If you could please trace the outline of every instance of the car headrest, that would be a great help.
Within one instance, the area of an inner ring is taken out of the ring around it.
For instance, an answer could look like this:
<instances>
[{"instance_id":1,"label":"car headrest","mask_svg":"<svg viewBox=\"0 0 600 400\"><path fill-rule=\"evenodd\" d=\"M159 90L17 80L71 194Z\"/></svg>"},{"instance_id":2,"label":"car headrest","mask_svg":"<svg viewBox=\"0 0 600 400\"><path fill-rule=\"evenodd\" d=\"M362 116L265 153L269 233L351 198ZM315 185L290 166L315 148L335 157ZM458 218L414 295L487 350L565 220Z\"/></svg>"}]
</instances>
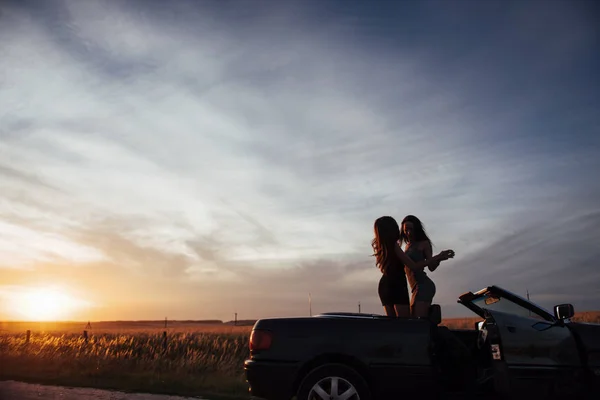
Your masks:
<instances>
[{"instance_id":1,"label":"car headrest","mask_svg":"<svg viewBox=\"0 0 600 400\"><path fill-rule=\"evenodd\" d=\"M437 304L432 304L429 308L429 317L430 321L436 325L438 325L442 322L441 306Z\"/></svg>"}]
</instances>

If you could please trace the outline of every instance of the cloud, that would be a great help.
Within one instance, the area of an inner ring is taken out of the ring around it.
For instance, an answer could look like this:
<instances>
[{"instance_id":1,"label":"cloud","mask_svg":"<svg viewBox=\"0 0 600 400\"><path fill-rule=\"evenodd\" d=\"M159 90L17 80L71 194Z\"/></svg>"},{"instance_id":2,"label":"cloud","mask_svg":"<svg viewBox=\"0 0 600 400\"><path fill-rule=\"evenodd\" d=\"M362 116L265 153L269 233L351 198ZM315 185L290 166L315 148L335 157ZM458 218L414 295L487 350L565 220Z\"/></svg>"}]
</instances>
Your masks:
<instances>
[{"instance_id":1,"label":"cloud","mask_svg":"<svg viewBox=\"0 0 600 400\"><path fill-rule=\"evenodd\" d=\"M595 310L600 299L597 289L600 276L595 267L597 261L600 257L597 242L600 232L600 210L597 206L592 210L578 209L574 200L575 206L560 213L549 214L535 222L524 224L517 221L497 236L495 241L466 257L449 262L448 268L441 267L433 274L442 298L449 302L458 293L449 293L452 287L454 292L473 291L495 284L524 296L528 290L531 294L533 300L550 310L556 303L565 302L574 304L577 310Z\"/></svg>"},{"instance_id":2,"label":"cloud","mask_svg":"<svg viewBox=\"0 0 600 400\"><path fill-rule=\"evenodd\" d=\"M343 308L362 300L363 310L380 311L376 288L379 276L369 255L373 221L381 215L416 214L425 221L437 249L454 248L458 258L434 273L441 301L449 305L466 286L503 279L508 285L522 281L520 265L533 261L524 255L542 252L539 261L557 267L561 254L543 253L556 239L550 232L571 217L552 218L571 206L584 216L560 245L588 253L599 232L585 222L594 220L600 189L593 173L600 166L596 93L585 81L595 26L581 7L546 9L534 27L527 23L534 9L514 3L497 17L497 7L485 5L469 12L437 2L411 7L388 4L381 10L363 10L358 2L343 11L290 4L274 6L269 2L213 8L210 3L182 2L170 7L144 2L126 3L60 1L3 6L2 45L6 81L0 94L3 123L0 129L1 232L2 266L33 268L53 280L66 280L74 270L82 271L77 285L93 288L102 269L114 272L101 277L103 290L110 290L111 279L120 281L122 292L113 301L130 314L148 315L159 305L149 295L164 290L163 300L183 315L217 318L244 303L245 313L256 315L303 312L307 291L324 307ZM548 289L559 281L539 275L526 275ZM508 259L501 250L507 242L518 251ZM406 23L384 23L395 14ZM484 274L479 264L496 264ZM498 238L514 230L515 234L498 242ZM574 266L590 259L576 258Z\"/></svg>"},{"instance_id":3,"label":"cloud","mask_svg":"<svg viewBox=\"0 0 600 400\"><path fill-rule=\"evenodd\" d=\"M31 185L35 187L44 187L48 189L55 190L55 188L45 183L40 179L37 176L26 173L26 172L15 169L9 166L3 165L0 164L0 174L1 174L10 180L16 180Z\"/></svg>"}]
</instances>

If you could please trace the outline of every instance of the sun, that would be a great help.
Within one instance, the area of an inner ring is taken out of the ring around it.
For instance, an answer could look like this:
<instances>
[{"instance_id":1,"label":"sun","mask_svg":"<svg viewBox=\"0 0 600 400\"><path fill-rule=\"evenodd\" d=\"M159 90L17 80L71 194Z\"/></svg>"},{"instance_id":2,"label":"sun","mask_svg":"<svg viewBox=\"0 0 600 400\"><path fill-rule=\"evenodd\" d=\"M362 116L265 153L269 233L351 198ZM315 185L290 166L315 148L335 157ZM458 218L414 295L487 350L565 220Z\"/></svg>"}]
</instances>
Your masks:
<instances>
[{"instance_id":1,"label":"sun","mask_svg":"<svg viewBox=\"0 0 600 400\"><path fill-rule=\"evenodd\" d=\"M24 288L12 296L12 308L14 313L27 320L34 321L55 321L67 318L75 311L82 307L82 302L69 295L66 291L51 287L35 287L33 288Z\"/></svg>"}]
</instances>

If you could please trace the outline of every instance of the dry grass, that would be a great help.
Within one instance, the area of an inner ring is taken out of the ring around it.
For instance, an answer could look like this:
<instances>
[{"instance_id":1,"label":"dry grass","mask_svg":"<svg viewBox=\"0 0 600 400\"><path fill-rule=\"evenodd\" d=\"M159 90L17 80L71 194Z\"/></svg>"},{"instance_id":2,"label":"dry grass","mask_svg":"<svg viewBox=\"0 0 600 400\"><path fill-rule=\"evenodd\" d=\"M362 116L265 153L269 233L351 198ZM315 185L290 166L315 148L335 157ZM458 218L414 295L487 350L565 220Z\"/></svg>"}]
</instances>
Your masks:
<instances>
[{"instance_id":1,"label":"dry grass","mask_svg":"<svg viewBox=\"0 0 600 400\"><path fill-rule=\"evenodd\" d=\"M446 326L451 329L474 329L475 323L481 320L478 316L474 318L453 318L443 319L441 325Z\"/></svg>"},{"instance_id":2,"label":"dry grass","mask_svg":"<svg viewBox=\"0 0 600 400\"><path fill-rule=\"evenodd\" d=\"M84 340L82 333L87 323L0 323L0 379L12 379L45 383L186 395L202 395L214 398L247 398L247 388L242 369L243 362L248 356L248 342L251 326L186 322L169 322L165 330L163 322L106 322L92 323L92 329L88 329L88 342ZM444 319L443 324L453 329L472 329L478 318ZM600 323L600 312L579 312L573 320L596 323ZM30 342L26 341L26 330L31 330ZM163 331L168 333L165 347Z\"/></svg>"},{"instance_id":3,"label":"dry grass","mask_svg":"<svg viewBox=\"0 0 600 400\"><path fill-rule=\"evenodd\" d=\"M92 324L87 341L83 337L82 324L70 324L66 323L46 324L43 331L34 329L39 324L15 323L4 324L0 339L0 378L137 391L186 395L204 395L212 398L225 397L247 397L248 388L243 375L242 363L248 356L248 340L251 327L238 327L223 325L189 324L167 328L166 342L163 336L164 326L140 326L141 324L121 324L121 327ZM32 330L28 344L25 329Z\"/></svg>"},{"instance_id":4,"label":"dry grass","mask_svg":"<svg viewBox=\"0 0 600 400\"><path fill-rule=\"evenodd\" d=\"M573 321L600 324L600 311L590 311L586 312L582 312L576 313L574 317L572 319Z\"/></svg>"}]
</instances>

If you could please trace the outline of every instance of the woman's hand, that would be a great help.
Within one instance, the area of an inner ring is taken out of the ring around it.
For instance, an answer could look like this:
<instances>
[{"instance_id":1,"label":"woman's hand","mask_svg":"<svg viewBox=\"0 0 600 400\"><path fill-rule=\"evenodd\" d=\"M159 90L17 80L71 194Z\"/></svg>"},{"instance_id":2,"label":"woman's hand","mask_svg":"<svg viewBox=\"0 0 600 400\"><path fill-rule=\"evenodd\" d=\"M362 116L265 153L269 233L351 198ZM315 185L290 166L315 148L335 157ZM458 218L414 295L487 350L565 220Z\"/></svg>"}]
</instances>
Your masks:
<instances>
[{"instance_id":1,"label":"woman's hand","mask_svg":"<svg viewBox=\"0 0 600 400\"><path fill-rule=\"evenodd\" d=\"M438 255L441 260L447 260L454 257L455 253L453 250L449 249L450 250L445 250L439 253L439 255Z\"/></svg>"}]
</instances>

